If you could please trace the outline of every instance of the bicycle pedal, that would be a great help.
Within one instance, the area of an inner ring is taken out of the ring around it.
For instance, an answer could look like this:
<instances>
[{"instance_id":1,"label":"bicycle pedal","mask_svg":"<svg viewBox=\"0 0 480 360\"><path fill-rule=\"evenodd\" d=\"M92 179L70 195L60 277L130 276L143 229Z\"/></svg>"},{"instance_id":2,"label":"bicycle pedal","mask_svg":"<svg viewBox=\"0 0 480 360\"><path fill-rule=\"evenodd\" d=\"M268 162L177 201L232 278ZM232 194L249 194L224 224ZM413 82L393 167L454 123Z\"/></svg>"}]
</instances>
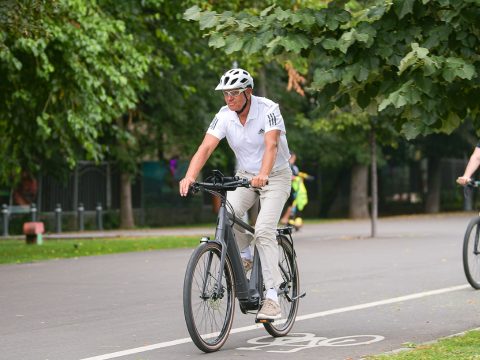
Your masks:
<instances>
[{"instance_id":1,"label":"bicycle pedal","mask_svg":"<svg viewBox=\"0 0 480 360\"><path fill-rule=\"evenodd\" d=\"M272 319L257 319L256 317L255 322L258 323L271 323L275 321Z\"/></svg>"}]
</instances>

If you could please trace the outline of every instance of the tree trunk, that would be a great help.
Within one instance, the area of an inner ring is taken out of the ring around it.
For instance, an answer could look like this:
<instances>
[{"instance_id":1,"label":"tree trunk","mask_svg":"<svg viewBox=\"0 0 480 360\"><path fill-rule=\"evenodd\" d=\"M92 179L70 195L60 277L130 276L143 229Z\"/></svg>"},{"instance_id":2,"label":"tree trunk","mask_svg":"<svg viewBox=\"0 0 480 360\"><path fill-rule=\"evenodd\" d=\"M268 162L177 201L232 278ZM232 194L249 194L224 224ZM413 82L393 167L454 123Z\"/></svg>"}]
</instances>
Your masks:
<instances>
[{"instance_id":1,"label":"tree trunk","mask_svg":"<svg viewBox=\"0 0 480 360\"><path fill-rule=\"evenodd\" d=\"M378 216L378 191L377 168L376 140L376 133L374 128L372 127L370 139L371 159L371 212L371 236L372 238L376 237L376 233Z\"/></svg>"},{"instance_id":2,"label":"tree trunk","mask_svg":"<svg viewBox=\"0 0 480 360\"><path fill-rule=\"evenodd\" d=\"M263 66L258 72L259 86L258 85L257 92L258 96L265 97L267 97L266 75L265 69Z\"/></svg>"},{"instance_id":3,"label":"tree trunk","mask_svg":"<svg viewBox=\"0 0 480 360\"><path fill-rule=\"evenodd\" d=\"M349 217L354 219L365 218L369 217L368 208L368 200L367 196L368 190L368 166L356 164L353 167L351 171L350 193L349 212Z\"/></svg>"},{"instance_id":4,"label":"tree trunk","mask_svg":"<svg viewBox=\"0 0 480 360\"><path fill-rule=\"evenodd\" d=\"M427 181L428 185L426 199L425 209L426 213L438 213L440 210L440 181L441 171L440 162L440 158L436 157L429 157L428 160L428 177Z\"/></svg>"},{"instance_id":5,"label":"tree trunk","mask_svg":"<svg viewBox=\"0 0 480 360\"><path fill-rule=\"evenodd\" d=\"M134 222L132 205L131 184L131 178L130 174L124 173L122 171L121 178L121 182L120 215L120 227L124 229L130 229L135 226Z\"/></svg>"}]
</instances>

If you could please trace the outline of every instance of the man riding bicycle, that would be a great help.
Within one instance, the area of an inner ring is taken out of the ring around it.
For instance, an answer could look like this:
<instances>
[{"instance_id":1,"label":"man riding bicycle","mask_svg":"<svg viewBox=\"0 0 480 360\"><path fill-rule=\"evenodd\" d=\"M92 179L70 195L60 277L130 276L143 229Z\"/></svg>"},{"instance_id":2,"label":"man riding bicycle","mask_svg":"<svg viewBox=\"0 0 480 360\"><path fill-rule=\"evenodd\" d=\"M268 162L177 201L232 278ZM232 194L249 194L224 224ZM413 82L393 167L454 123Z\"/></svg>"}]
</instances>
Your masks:
<instances>
[{"instance_id":1,"label":"man riding bicycle","mask_svg":"<svg viewBox=\"0 0 480 360\"><path fill-rule=\"evenodd\" d=\"M480 141L475 148L473 152L465 169L465 171L463 175L457 178L457 183L461 185L466 185L471 179L471 177L475 172L480 165Z\"/></svg>"},{"instance_id":2,"label":"man riding bicycle","mask_svg":"<svg viewBox=\"0 0 480 360\"><path fill-rule=\"evenodd\" d=\"M202 142L191 160L185 176L179 183L180 196L186 196L190 186L195 180L208 159L221 140L226 137L229 145L235 153L238 165L237 175L251 180L251 188L239 188L228 193L227 200L232 206L236 216L241 218L254 204L259 196L261 206L255 226L255 239L250 235L234 227L235 237L241 250L246 271L251 265L252 257L249 247L253 239L258 250L262 266L262 273L266 289L265 300L257 315L257 319L277 319L282 317L277 295L278 287L282 281L278 266L278 248L276 238L276 229L284 205L290 193L291 185L291 172L288 160L290 156L286 135L285 125L278 104L266 98L254 96L253 91L254 84L253 79L247 71L237 68L225 72L215 90L222 90L226 105L221 108L212 121Z\"/></svg>"}]
</instances>

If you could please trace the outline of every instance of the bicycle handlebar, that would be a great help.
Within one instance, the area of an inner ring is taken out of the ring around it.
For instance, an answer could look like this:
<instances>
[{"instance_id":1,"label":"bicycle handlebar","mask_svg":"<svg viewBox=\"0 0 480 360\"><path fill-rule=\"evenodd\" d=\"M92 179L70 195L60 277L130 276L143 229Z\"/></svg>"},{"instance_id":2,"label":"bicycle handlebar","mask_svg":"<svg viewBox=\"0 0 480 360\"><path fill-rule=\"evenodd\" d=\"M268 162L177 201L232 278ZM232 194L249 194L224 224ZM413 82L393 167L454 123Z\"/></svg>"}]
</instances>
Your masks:
<instances>
[{"instance_id":1,"label":"bicycle handlebar","mask_svg":"<svg viewBox=\"0 0 480 360\"><path fill-rule=\"evenodd\" d=\"M480 187L480 181L470 180L466 183L465 187L466 186L475 188Z\"/></svg>"},{"instance_id":2,"label":"bicycle handlebar","mask_svg":"<svg viewBox=\"0 0 480 360\"><path fill-rule=\"evenodd\" d=\"M249 179L239 177L235 176L233 177L228 177L214 178L212 182L194 182L190 187L190 192L195 193L201 190L226 191L232 191L240 187L251 187Z\"/></svg>"}]
</instances>

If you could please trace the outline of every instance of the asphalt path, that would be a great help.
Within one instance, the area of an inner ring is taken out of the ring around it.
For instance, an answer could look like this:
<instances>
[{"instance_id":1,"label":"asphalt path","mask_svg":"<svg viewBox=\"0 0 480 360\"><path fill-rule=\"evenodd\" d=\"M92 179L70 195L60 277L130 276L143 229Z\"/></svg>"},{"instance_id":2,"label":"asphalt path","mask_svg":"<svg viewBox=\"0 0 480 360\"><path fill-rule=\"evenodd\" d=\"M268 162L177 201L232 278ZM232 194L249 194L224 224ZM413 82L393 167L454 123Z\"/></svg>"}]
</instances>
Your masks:
<instances>
[{"instance_id":1,"label":"asphalt path","mask_svg":"<svg viewBox=\"0 0 480 360\"><path fill-rule=\"evenodd\" d=\"M232 333L223 348L214 354L204 355L190 341L183 317L182 292L184 272L192 249L181 249L86 257L26 264L0 266L0 359L43 360L101 360L114 359L133 360L202 358L206 356L216 359L249 358L280 359L360 359L365 356L391 351L412 343L423 343L471 329L480 327L480 293L468 286L463 273L461 255L463 235L471 214L446 214L435 216L409 216L380 219L378 227L378 237L370 239L370 223L366 221L339 221L308 225L295 235L302 290L308 295L301 301L297 321L290 335L284 338L272 339L262 327L254 326L254 315L243 315L237 307ZM185 233L205 233L204 229L188 229Z\"/></svg>"}]
</instances>

